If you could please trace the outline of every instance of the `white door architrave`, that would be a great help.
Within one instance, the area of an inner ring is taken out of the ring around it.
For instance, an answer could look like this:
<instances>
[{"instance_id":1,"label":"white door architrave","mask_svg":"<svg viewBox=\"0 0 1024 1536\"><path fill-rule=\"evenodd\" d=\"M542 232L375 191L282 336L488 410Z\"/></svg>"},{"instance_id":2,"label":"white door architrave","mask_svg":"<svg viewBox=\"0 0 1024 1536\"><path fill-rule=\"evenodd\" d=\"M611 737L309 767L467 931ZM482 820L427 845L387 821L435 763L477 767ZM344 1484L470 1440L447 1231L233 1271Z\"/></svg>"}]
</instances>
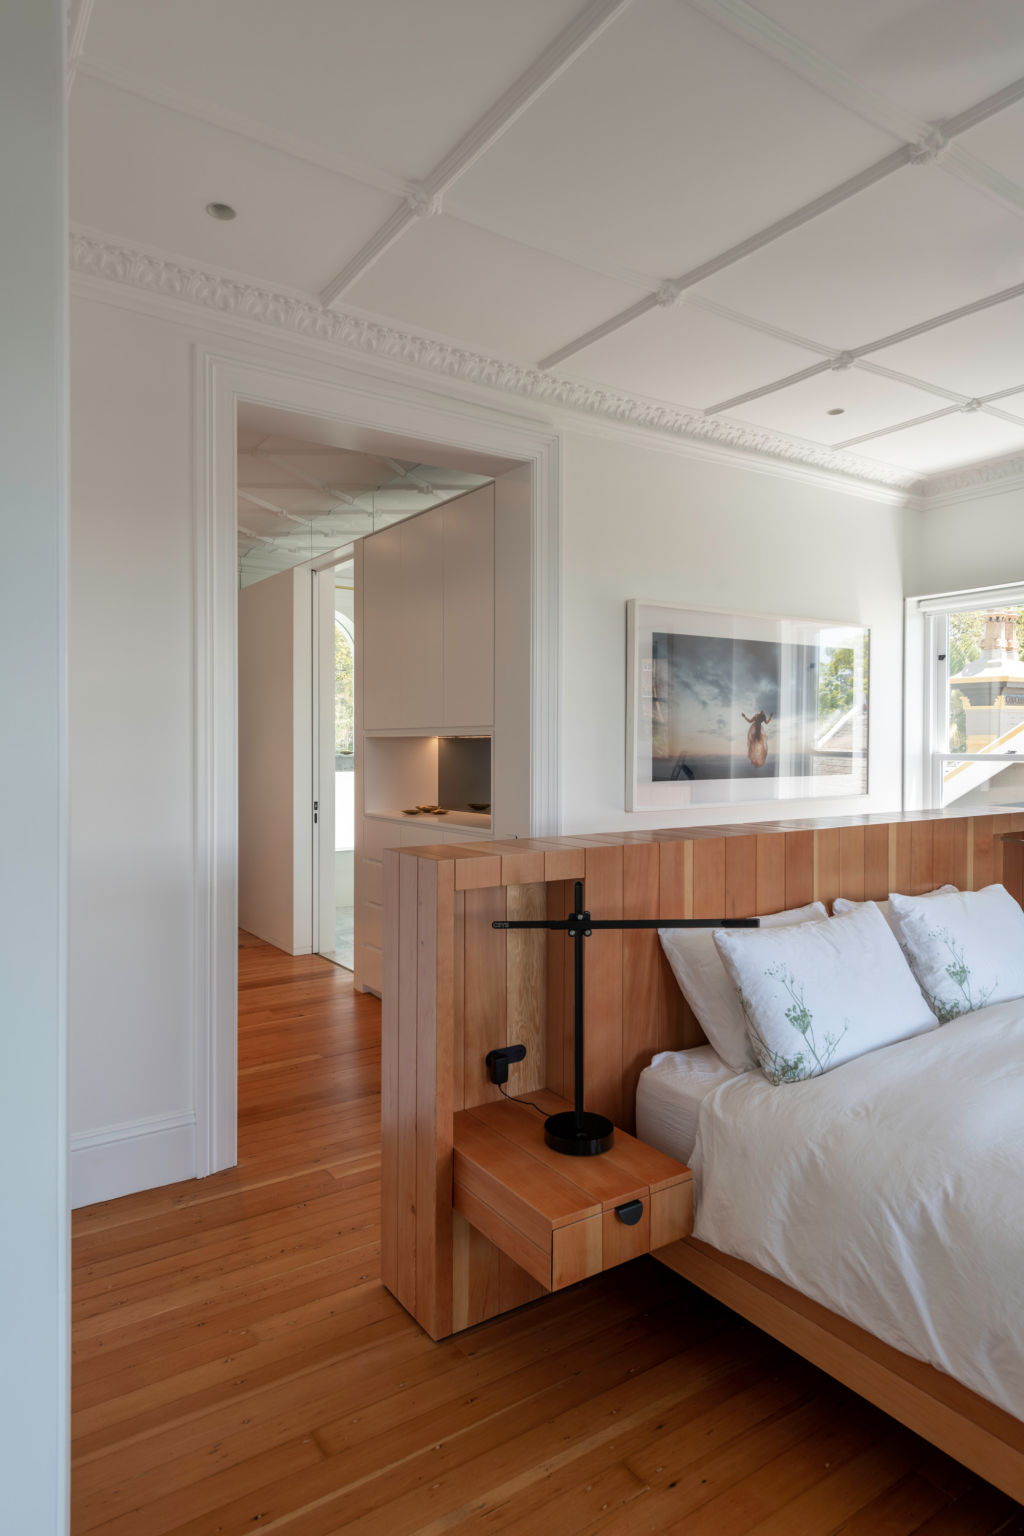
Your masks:
<instances>
[{"instance_id":1,"label":"white door architrave","mask_svg":"<svg viewBox=\"0 0 1024 1536\"><path fill-rule=\"evenodd\" d=\"M561 824L558 725L560 672L560 564L559 435L543 423L509 411L438 395L427 389L338 364L274 366L197 343L195 350L194 782L195 789L194 988L193 1056L196 1115L196 1175L201 1177L236 1163L237 1114L237 725L236 432L238 404L244 401L367 430L399 434L435 445L441 462L445 448L494 455L532 465L531 714L531 830L535 835L558 833Z\"/></svg>"}]
</instances>

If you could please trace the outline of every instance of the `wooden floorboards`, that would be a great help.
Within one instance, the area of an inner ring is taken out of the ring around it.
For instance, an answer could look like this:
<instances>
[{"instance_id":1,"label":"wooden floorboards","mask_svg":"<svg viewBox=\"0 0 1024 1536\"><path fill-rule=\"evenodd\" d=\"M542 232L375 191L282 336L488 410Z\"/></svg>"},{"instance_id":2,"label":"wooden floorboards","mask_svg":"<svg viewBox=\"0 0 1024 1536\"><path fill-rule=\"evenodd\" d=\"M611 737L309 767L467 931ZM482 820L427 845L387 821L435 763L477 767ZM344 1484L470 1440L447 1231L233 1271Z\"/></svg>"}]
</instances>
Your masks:
<instances>
[{"instance_id":1,"label":"wooden floorboards","mask_svg":"<svg viewBox=\"0 0 1024 1536\"><path fill-rule=\"evenodd\" d=\"M293 959L244 935L240 951L240 1163L234 1171L80 1210L74 1220L73 1536L236 1536L253 1531L292 1536L432 1536L473 1532L575 1536L827 1536L979 1536L1024 1534L1021 1508L650 1260L639 1261L436 1346L379 1284L379 1004L353 992L349 974L316 957Z\"/></svg>"}]
</instances>

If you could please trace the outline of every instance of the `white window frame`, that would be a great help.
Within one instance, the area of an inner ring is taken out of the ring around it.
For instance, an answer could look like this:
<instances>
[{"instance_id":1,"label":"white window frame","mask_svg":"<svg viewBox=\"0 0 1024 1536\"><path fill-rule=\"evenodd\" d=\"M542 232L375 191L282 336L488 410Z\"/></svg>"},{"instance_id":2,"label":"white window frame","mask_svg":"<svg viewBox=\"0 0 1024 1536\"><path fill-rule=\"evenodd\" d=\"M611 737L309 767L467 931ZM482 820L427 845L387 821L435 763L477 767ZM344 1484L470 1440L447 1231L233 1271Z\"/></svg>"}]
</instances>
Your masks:
<instances>
[{"instance_id":1,"label":"white window frame","mask_svg":"<svg viewBox=\"0 0 1024 1536\"><path fill-rule=\"evenodd\" d=\"M905 619L906 697L904 741L904 804L906 809L942 809L942 762L954 755L958 761L1004 761L1007 765L1024 761L1022 754L997 754L951 753L949 749L948 627L950 613L979 609L1024 605L1024 582L907 599Z\"/></svg>"}]
</instances>

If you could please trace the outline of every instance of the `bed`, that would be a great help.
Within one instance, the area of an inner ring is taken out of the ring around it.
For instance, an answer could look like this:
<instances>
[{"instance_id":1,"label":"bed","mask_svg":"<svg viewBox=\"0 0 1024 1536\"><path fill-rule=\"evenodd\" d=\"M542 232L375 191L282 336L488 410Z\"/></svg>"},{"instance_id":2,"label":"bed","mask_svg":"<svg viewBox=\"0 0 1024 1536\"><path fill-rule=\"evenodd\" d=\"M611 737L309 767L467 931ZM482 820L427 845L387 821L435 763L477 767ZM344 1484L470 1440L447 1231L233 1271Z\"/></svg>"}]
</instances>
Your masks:
<instances>
[{"instance_id":1,"label":"bed","mask_svg":"<svg viewBox=\"0 0 1024 1536\"><path fill-rule=\"evenodd\" d=\"M587 1107L659 1145L647 1114L666 1120L674 1054L701 1047L703 1068L691 1076L690 1144L659 1142L695 1167L701 1195L695 1234L656 1249L657 1258L1009 1493L1024 1502L1024 1433L1017 1366L990 1349L974 1375L957 1358L961 1325L974 1322L978 1287L1012 1265L1008 1250L980 1257L982 1242L1012 1226L1020 1151L1020 1023L1004 1004L975 1009L973 1016L836 1066L821 1079L775 1087L715 1066L706 1031L681 994L654 932L604 933L590 939L586 961ZM1019 909L1024 903L1024 814L916 814L788 823L409 849L385 854L382 1231L382 1269L386 1286L436 1340L501 1314L541 1294L536 1281L453 1209L453 1126L459 1113L500 1099L483 1065L494 1044L523 1042L528 1053L507 1084L512 1094L572 1093L572 975L565 937L496 932L491 924L508 916L563 916L579 878L594 917L762 916L816 901L883 899L890 890L924 893L946 882L971 891L1001 880ZM833 1200L847 1206L884 1206L891 1169L884 1138L891 1134L935 1148L896 1181L916 1180L930 1198L918 1200L931 1292L952 1286L953 1327L934 1294L917 1297L922 1343L898 1309L887 1315L871 1286L885 1278L868 1257L857 1265L853 1246L816 1277L800 1275L765 1242L724 1182L728 1158L743 1165L740 1193L757 1207L778 1202L774 1222L799 1249L816 1248L804 1214ZM790 1108L828 1104L841 1167L830 1186L811 1153L794 1158L793 1180L775 1178L757 1138L783 1135L796 1114L755 1126L755 1102L769 1096ZM960 1034L985 1058L1007 1133L1002 1153L973 1142L963 1121L962 1070L949 1067ZM888 1071L918 1079L927 1063L940 1085L909 1101L920 1118L912 1128L885 1092ZM994 1330L1020 1314L1021 1290L993 1284ZM984 1230L955 1226L940 1201L964 1191ZM636 1085L655 1057L663 1059L653 1100ZM951 1257L954 1273L939 1282L936 1265Z\"/></svg>"},{"instance_id":2,"label":"bed","mask_svg":"<svg viewBox=\"0 0 1024 1536\"><path fill-rule=\"evenodd\" d=\"M782 967L747 967L741 988L747 1033L762 1065L736 1071L711 1046L657 1054L638 1082L636 1116L640 1138L691 1165L694 1175L693 1239L672 1246L671 1265L697 1280L717 1265L732 1280L798 1306L822 1330L844 1320L896 1361L920 1361L941 1388L965 1388L985 1403L989 1420L1019 1445L1024 1417L1024 996L989 1004L977 974L986 963L1004 992L1023 988L1012 944L1023 953L1020 913L1000 886L986 891L895 900L921 922L905 931L890 912L891 936L879 933L893 962L898 947L922 984L918 1005L935 1016L880 1048L864 1048L836 1066L807 1060L807 1075L792 1079L776 1071L749 994L761 974L776 978ZM855 907L848 902L842 919L759 939L763 957L799 952L847 930ZM805 998L797 959L774 1006L789 1033L808 1024L794 1003ZM958 931L932 916L936 911L973 914L975 945L988 946L990 958L968 965ZM1010 923L1001 943L990 944L978 911L989 900ZM844 1010L858 977L836 971L836 1011ZM686 975L688 1000L697 1002L709 961L704 956L704 976ZM736 940L719 936L722 961ZM934 978L921 970L932 955ZM666 948L680 940L665 932Z\"/></svg>"},{"instance_id":3,"label":"bed","mask_svg":"<svg viewBox=\"0 0 1024 1536\"><path fill-rule=\"evenodd\" d=\"M934 1031L859 1057L824 1075L778 1089L756 1071L738 1075L710 1060L710 1046L666 1061L645 1073L638 1091L638 1130L642 1139L677 1157L690 1138L695 1111L700 1120L690 1158L695 1184L695 1239L759 1268L901 1351L942 1370L1018 1418L1024 1419L1024 1027L1024 1003L990 1006ZM673 1118L667 1105L674 1095L679 1113Z\"/></svg>"}]
</instances>

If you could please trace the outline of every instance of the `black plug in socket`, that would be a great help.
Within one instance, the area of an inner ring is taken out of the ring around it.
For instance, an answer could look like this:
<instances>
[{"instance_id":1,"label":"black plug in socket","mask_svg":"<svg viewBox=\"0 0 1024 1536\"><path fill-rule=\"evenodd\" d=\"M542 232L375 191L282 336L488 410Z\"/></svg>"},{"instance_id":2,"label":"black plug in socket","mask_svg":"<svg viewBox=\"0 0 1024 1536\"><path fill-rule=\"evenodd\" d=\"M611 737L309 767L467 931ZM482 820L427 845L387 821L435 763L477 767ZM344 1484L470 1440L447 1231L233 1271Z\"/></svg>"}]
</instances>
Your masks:
<instances>
[{"instance_id":1,"label":"black plug in socket","mask_svg":"<svg viewBox=\"0 0 1024 1536\"><path fill-rule=\"evenodd\" d=\"M520 1043L489 1051L485 1058L485 1063L489 1071L492 1082L500 1086L507 1082L509 1073L509 1064L522 1061L526 1055L526 1047Z\"/></svg>"}]
</instances>

